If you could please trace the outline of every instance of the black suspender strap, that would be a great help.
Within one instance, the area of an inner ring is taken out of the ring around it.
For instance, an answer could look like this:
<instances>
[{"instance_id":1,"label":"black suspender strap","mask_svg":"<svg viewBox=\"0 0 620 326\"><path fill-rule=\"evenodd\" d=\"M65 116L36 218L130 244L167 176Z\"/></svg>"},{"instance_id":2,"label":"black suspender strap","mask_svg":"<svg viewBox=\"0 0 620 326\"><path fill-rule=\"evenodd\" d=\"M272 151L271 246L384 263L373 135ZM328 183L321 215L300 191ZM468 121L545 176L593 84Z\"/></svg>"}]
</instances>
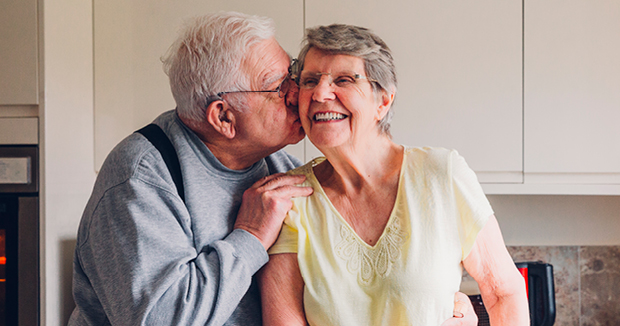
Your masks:
<instances>
[{"instance_id":1,"label":"black suspender strap","mask_svg":"<svg viewBox=\"0 0 620 326\"><path fill-rule=\"evenodd\" d=\"M184 189L183 182L179 160L175 149L169 139L160 127L154 124L150 124L136 131L146 137L155 147L161 154L175 184L179 195L185 203Z\"/></svg>"}]
</instances>

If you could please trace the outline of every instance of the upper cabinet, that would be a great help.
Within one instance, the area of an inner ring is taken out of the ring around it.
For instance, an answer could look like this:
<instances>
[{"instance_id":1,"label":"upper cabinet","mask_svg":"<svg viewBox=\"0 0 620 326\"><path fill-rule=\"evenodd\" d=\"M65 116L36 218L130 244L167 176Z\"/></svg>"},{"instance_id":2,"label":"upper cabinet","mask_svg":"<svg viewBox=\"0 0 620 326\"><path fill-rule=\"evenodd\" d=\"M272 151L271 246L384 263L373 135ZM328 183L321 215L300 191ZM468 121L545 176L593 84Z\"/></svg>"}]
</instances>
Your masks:
<instances>
[{"instance_id":1,"label":"upper cabinet","mask_svg":"<svg viewBox=\"0 0 620 326\"><path fill-rule=\"evenodd\" d=\"M394 139L400 143L417 146L441 146L458 149L476 173L488 194L591 194L620 195L620 130L617 126L620 115L620 2L612 1L561 0L543 1L520 0L504 1L480 0L448 3L427 0L349 1L315 0L306 3L306 26L347 23L371 28L388 43L395 56L399 80L393 125ZM319 155L315 148L308 147L306 157Z\"/></svg>"},{"instance_id":2,"label":"upper cabinet","mask_svg":"<svg viewBox=\"0 0 620 326\"><path fill-rule=\"evenodd\" d=\"M522 1L504 1L484 0L447 2L428 0L416 1L406 0L372 1L341 0L314 0L306 2L306 27L335 23L347 23L370 28L386 42L394 54L399 84L394 107L392 133L396 142L410 146L438 146L457 149L483 182L512 184L523 182L522 65ZM315 149L307 156L319 155Z\"/></svg>"},{"instance_id":3,"label":"upper cabinet","mask_svg":"<svg viewBox=\"0 0 620 326\"><path fill-rule=\"evenodd\" d=\"M395 142L411 146L438 146L457 149L476 172L487 194L575 194L620 195L620 111L620 2L609 0L506 0L437 1L433 0L264 0L258 1L238 0L184 3L159 1L115 0L94 0L95 109L95 154L98 167L111 148L125 136L149 122L160 113L175 106L159 59L173 41L183 20L193 15L224 10L233 10L272 17L276 23L278 40L293 57L297 55L304 28L335 23L348 23L370 28L385 40L394 53L399 82L392 131ZM321 154L307 140L287 150L304 160L308 160Z\"/></svg>"},{"instance_id":4,"label":"upper cabinet","mask_svg":"<svg viewBox=\"0 0 620 326\"><path fill-rule=\"evenodd\" d=\"M574 192L619 194L620 182L620 61L620 1L558 0L526 0L525 5L524 54L525 144L525 183L542 187L553 185L570 193Z\"/></svg>"},{"instance_id":5,"label":"upper cabinet","mask_svg":"<svg viewBox=\"0 0 620 326\"><path fill-rule=\"evenodd\" d=\"M0 5L0 105L29 105L38 104L38 47L37 0L1 0Z\"/></svg>"}]
</instances>

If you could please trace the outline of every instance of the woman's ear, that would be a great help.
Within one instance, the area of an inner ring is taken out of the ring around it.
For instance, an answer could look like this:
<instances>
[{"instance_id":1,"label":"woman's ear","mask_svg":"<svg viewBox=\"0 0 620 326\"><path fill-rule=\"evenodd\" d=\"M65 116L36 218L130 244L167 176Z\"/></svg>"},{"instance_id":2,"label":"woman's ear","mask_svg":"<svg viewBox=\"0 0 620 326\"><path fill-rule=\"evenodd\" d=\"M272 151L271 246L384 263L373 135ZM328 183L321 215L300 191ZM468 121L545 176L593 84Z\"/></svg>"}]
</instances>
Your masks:
<instances>
[{"instance_id":1,"label":"woman's ear","mask_svg":"<svg viewBox=\"0 0 620 326\"><path fill-rule=\"evenodd\" d=\"M394 91L389 92L386 90L381 90L381 93L378 99L379 103L379 105L377 109L377 120L380 121L388 112L394 100L395 95Z\"/></svg>"},{"instance_id":2,"label":"woman's ear","mask_svg":"<svg viewBox=\"0 0 620 326\"><path fill-rule=\"evenodd\" d=\"M235 122L236 122L234 113L231 107L224 101L217 100L210 103L206 109L207 119L208 123L212 126L213 129L225 137L229 139L233 139L236 134L236 126Z\"/></svg>"}]
</instances>

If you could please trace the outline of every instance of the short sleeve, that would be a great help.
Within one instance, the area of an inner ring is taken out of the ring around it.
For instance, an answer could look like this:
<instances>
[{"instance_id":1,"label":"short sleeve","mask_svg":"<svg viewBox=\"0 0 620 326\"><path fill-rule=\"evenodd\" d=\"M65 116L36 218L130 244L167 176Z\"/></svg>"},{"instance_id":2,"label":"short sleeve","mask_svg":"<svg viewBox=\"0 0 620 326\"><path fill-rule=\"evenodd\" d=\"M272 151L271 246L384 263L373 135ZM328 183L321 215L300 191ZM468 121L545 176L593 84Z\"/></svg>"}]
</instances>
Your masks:
<instances>
[{"instance_id":1,"label":"short sleeve","mask_svg":"<svg viewBox=\"0 0 620 326\"><path fill-rule=\"evenodd\" d=\"M298 230L295 222L298 218L299 215L297 211L294 206L287 214L279 236L275 243L268 251L270 255L274 254L285 253L297 253L298 243Z\"/></svg>"},{"instance_id":2,"label":"short sleeve","mask_svg":"<svg viewBox=\"0 0 620 326\"><path fill-rule=\"evenodd\" d=\"M473 170L468 166L463 157L459 155L456 151L452 151L450 158L450 169L452 176L452 182L455 199L461 225L460 230L460 236L462 251L462 259L466 258L473 247L478 234L485 225L489 217L494 214L491 206Z\"/></svg>"}]
</instances>

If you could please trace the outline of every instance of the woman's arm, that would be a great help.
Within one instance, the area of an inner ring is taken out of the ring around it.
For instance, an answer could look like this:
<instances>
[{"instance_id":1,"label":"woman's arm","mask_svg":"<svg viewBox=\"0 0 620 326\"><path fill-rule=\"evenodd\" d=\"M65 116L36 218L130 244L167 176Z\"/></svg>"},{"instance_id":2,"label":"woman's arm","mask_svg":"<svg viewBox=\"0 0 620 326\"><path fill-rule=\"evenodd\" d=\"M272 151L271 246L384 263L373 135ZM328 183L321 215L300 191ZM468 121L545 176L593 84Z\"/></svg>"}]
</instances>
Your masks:
<instances>
[{"instance_id":1,"label":"woman's arm","mask_svg":"<svg viewBox=\"0 0 620 326\"><path fill-rule=\"evenodd\" d=\"M300 273L296 253L284 253L280 254L271 255L268 263L259 271L258 276L259 285L261 293L263 324L272 326L283 325L287 326L300 325L307 325L303 304L303 298L304 282Z\"/></svg>"},{"instance_id":2,"label":"woman's arm","mask_svg":"<svg viewBox=\"0 0 620 326\"><path fill-rule=\"evenodd\" d=\"M485 306L489 314L491 325L509 325L530 326L529 311L524 279L518 271L505 246L498 223L493 214L478 235L472 250L463 262L465 269L478 283Z\"/></svg>"}]
</instances>

